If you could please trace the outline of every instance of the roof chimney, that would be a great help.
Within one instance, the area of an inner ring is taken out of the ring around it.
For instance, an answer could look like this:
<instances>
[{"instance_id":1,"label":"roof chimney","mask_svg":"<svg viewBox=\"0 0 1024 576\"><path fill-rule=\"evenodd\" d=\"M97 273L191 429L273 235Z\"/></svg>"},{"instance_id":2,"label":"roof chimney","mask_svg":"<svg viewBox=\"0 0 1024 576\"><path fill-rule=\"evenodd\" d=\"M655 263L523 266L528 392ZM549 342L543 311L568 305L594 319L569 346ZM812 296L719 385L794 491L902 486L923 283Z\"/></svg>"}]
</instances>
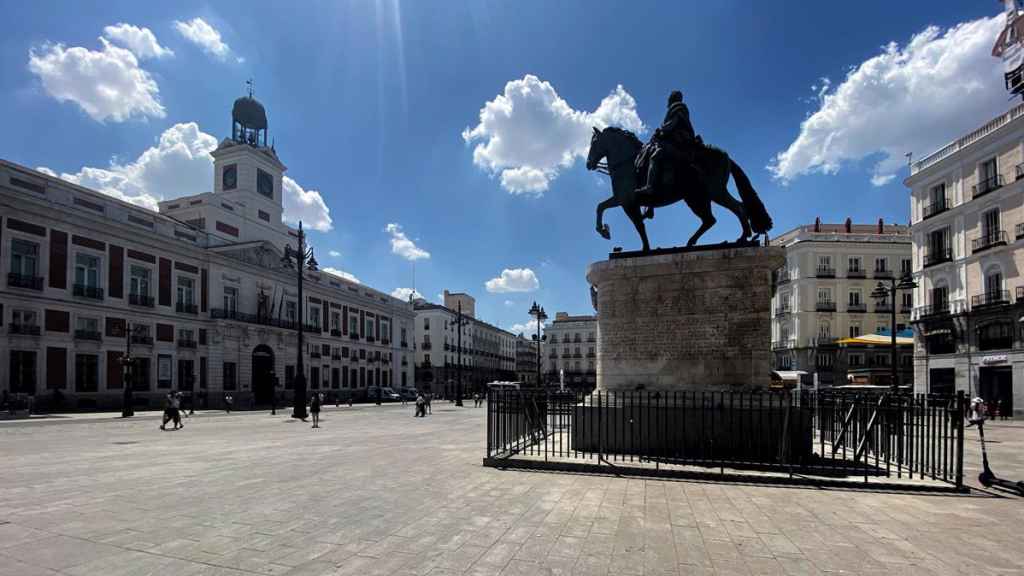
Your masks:
<instances>
[{"instance_id":1,"label":"roof chimney","mask_svg":"<svg viewBox=\"0 0 1024 576\"><path fill-rule=\"evenodd\" d=\"M852 221L850 217L848 217L845 221L845 232L847 233L851 233L852 231Z\"/></svg>"},{"instance_id":2,"label":"roof chimney","mask_svg":"<svg viewBox=\"0 0 1024 576\"><path fill-rule=\"evenodd\" d=\"M879 218L878 223L878 234L883 234L884 232L884 222L882 218Z\"/></svg>"},{"instance_id":3,"label":"roof chimney","mask_svg":"<svg viewBox=\"0 0 1024 576\"><path fill-rule=\"evenodd\" d=\"M816 217L814 227L814 232L820 232L821 222L820 217Z\"/></svg>"}]
</instances>

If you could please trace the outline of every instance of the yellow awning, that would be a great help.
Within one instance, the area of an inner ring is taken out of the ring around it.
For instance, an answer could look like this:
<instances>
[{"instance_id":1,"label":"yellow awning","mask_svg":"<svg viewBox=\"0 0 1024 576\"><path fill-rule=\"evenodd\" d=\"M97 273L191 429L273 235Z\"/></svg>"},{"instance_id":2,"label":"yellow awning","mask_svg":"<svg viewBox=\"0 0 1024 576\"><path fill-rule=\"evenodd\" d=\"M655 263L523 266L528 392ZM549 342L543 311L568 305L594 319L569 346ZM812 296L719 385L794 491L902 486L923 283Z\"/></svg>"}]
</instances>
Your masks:
<instances>
[{"instance_id":1,"label":"yellow awning","mask_svg":"<svg viewBox=\"0 0 1024 576\"><path fill-rule=\"evenodd\" d=\"M891 345L891 336L887 335L872 334L868 334L852 338L846 338L838 341L839 344L848 345ZM897 346L912 346L914 340L910 337L903 337L897 336L896 340Z\"/></svg>"}]
</instances>

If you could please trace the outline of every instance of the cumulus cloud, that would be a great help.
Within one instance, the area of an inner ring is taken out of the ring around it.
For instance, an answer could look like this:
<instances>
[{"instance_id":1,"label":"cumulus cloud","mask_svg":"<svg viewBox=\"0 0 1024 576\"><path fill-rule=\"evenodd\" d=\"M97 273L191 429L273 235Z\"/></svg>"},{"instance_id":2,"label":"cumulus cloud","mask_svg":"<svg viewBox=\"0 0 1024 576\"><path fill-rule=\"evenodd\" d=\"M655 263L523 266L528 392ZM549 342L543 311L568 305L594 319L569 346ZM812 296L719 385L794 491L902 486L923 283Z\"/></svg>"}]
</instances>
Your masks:
<instances>
[{"instance_id":1,"label":"cumulus cloud","mask_svg":"<svg viewBox=\"0 0 1024 576\"><path fill-rule=\"evenodd\" d=\"M408 288L398 287L389 294L393 297L403 301L408 301L411 295L413 299L423 298L422 294L412 288Z\"/></svg>"},{"instance_id":2,"label":"cumulus cloud","mask_svg":"<svg viewBox=\"0 0 1024 576\"><path fill-rule=\"evenodd\" d=\"M619 126L640 133L646 130L636 111L636 100L619 84L593 112L575 110L558 95L552 84L528 74L521 79L509 81L501 94L485 104L480 111L478 125L464 130L461 135L466 143L477 142L473 152L473 163L494 175L499 175L502 187L514 194L542 195L561 170L571 167L578 158L586 158L593 127Z\"/></svg>"},{"instance_id":3,"label":"cumulus cloud","mask_svg":"<svg viewBox=\"0 0 1024 576\"><path fill-rule=\"evenodd\" d=\"M340 252L336 250L331 250L327 253L332 257L337 258L341 256Z\"/></svg>"},{"instance_id":4,"label":"cumulus cloud","mask_svg":"<svg viewBox=\"0 0 1024 576\"><path fill-rule=\"evenodd\" d=\"M106 168L84 167L74 173L61 173L60 178L107 194L114 197L156 211L158 201L210 191L213 181L213 164L210 152L216 148L218 143L215 137L202 131L196 122L176 124L164 131L155 145L145 150L133 161L125 163L113 161ZM300 219L313 230L328 231L332 228L329 211L320 194L314 190L305 190L286 175L283 187L284 222L294 223ZM46 172L55 175L48 167Z\"/></svg>"},{"instance_id":5,"label":"cumulus cloud","mask_svg":"<svg viewBox=\"0 0 1024 576\"><path fill-rule=\"evenodd\" d=\"M139 59L162 58L170 57L174 55L173 51L159 44L154 34L149 28L136 26L124 23L104 27L104 36L114 42L128 49Z\"/></svg>"},{"instance_id":6,"label":"cumulus cloud","mask_svg":"<svg viewBox=\"0 0 1024 576\"><path fill-rule=\"evenodd\" d=\"M491 293L524 292L536 291L539 287L539 281L534 272L528 268L521 268L519 269L504 269L499 277L488 280L485 284L486 290Z\"/></svg>"},{"instance_id":7,"label":"cumulus cloud","mask_svg":"<svg viewBox=\"0 0 1024 576\"><path fill-rule=\"evenodd\" d=\"M357 277L350 273L336 268L330 267L323 267L319 269L325 273L350 281L356 283L361 283Z\"/></svg>"},{"instance_id":8,"label":"cumulus cloud","mask_svg":"<svg viewBox=\"0 0 1024 576\"><path fill-rule=\"evenodd\" d=\"M315 190L305 190L289 176L283 176L283 220L290 224L297 224L301 219L304 227L323 232L329 231L333 228L329 210L320 193Z\"/></svg>"},{"instance_id":9,"label":"cumulus cloud","mask_svg":"<svg viewBox=\"0 0 1024 576\"><path fill-rule=\"evenodd\" d=\"M527 339L537 334L537 319L532 319L524 323L517 323L512 325L508 330L514 334L523 334ZM544 326L541 324L541 333L543 337Z\"/></svg>"},{"instance_id":10,"label":"cumulus cloud","mask_svg":"<svg viewBox=\"0 0 1024 576\"><path fill-rule=\"evenodd\" d=\"M60 102L73 102L96 121L122 122L134 117L165 117L165 110L159 100L159 86L147 71L140 68L136 56L131 50L114 45L105 38L100 37L101 49L97 51L81 47L66 48L63 44L46 44L29 50L28 69L39 79L45 92Z\"/></svg>"},{"instance_id":11,"label":"cumulus cloud","mask_svg":"<svg viewBox=\"0 0 1024 576\"><path fill-rule=\"evenodd\" d=\"M853 67L842 82L833 88L826 78L812 88L819 108L802 121L799 134L786 150L777 154L769 166L774 177L784 182L809 173L835 174L843 164L882 155L872 168L871 182L878 187L890 182L904 165L906 153L927 154L1006 109L1007 105L1000 62L991 56L990 50L1005 21L1003 14L959 24L945 31L933 26L915 34L904 47L893 42L884 47L881 53Z\"/></svg>"},{"instance_id":12,"label":"cumulus cloud","mask_svg":"<svg viewBox=\"0 0 1024 576\"><path fill-rule=\"evenodd\" d=\"M231 54L231 49L227 43L223 42L220 32L200 17L196 17L186 22L178 21L174 22L175 29L186 39L198 46L205 52L222 61L226 60ZM243 58L235 58L239 62L244 62Z\"/></svg>"},{"instance_id":13,"label":"cumulus cloud","mask_svg":"<svg viewBox=\"0 0 1024 576\"><path fill-rule=\"evenodd\" d=\"M421 259L430 259L430 253L420 248L410 239L406 235L399 224L395 223L389 223L383 230L392 236L390 240L392 252L408 260L413 261Z\"/></svg>"}]
</instances>

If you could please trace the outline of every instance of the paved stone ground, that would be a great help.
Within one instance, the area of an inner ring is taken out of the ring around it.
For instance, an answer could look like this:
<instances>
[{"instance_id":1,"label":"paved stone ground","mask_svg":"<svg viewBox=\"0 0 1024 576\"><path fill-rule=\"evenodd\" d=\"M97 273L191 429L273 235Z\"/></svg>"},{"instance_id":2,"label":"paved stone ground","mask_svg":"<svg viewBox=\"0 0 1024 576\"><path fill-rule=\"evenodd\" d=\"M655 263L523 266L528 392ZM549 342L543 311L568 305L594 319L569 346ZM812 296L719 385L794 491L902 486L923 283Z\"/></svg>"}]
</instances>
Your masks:
<instances>
[{"instance_id":1,"label":"paved stone ground","mask_svg":"<svg viewBox=\"0 0 1024 576\"><path fill-rule=\"evenodd\" d=\"M160 432L157 420L96 417L0 422L0 576L173 574L177 576L269 574L317 575L754 574L1024 574L1024 500L987 491L961 497L652 480L494 470L482 467L484 410L440 404L429 419L412 419L412 406L362 406L326 411L321 429L264 413L202 414L189 420L181 432ZM990 424L992 467L1007 477L1024 478L1024 422ZM966 450L974 463L978 447L974 434Z\"/></svg>"}]
</instances>

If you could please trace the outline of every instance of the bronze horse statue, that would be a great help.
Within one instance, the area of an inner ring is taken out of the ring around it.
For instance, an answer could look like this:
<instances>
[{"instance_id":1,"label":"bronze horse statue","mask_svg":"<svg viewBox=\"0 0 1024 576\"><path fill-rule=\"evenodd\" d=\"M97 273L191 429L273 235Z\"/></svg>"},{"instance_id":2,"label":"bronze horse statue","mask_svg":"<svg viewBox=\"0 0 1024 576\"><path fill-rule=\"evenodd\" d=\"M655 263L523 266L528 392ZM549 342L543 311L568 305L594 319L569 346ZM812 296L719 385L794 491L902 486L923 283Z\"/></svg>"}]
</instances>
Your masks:
<instances>
[{"instance_id":1,"label":"bronze horse statue","mask_svg":"<svg viewBox=\"0 0 1024 576\"><path fill-rule=\"evenodd\" d=\"M730 210L739 220L743 231L737 242L748 242L768 232L772 227L771 219L748 178L742 170L724 151L712 146L700 145L696 151L695 162L702 166L704 187L694 182L677 182L670 174L690 174L686 169L673 169L656 185L654 196L644 202L651 207L663 207L683 200L701 220L700 228L688 239L687 246L694 246L701 236L717 222L711 211L712 201ZM643 244L643 251L650 251L644 221L643 207L635 195L639 182L634 161L644 145L634 133L617 127L609 127L599 131L595 126L586 164L587 170L601 170L610 175L614 196L598 204L596 228L599 234L606 239L610 239L610 228L602 222L605 209L621 206L636 228ZM731 174L742 201L736 200L729 192L727 186Z\"/></svg>"}]
</instances>

